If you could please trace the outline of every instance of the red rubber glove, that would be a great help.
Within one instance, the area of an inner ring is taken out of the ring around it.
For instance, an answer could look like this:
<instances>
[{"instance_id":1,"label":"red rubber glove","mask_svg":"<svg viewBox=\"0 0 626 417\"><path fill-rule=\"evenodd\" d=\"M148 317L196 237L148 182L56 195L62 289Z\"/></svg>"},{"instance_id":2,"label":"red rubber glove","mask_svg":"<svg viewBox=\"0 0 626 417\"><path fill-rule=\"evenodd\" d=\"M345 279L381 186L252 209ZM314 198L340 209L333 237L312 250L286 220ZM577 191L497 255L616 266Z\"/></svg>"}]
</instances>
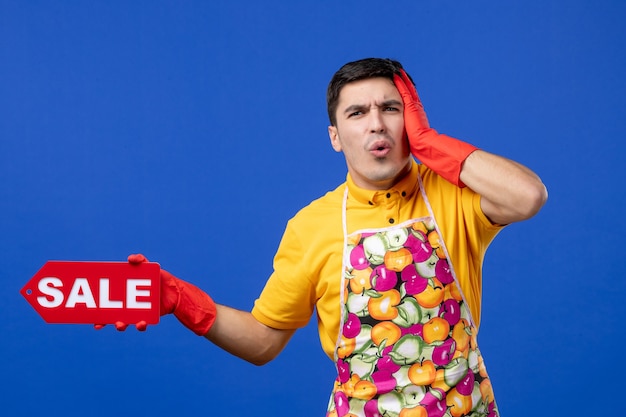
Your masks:
<instances>
[{"instance_id":1,"label":"red rubber glove","mask_svg":"<svg viewBox=\"0 0 626 417\"><path fill-rule=\"evenodd\" d=\"M470 144L439 133L435 130L430 128L427 117L414 85L404 70L400 70L402 75L394 74L394 83L401 95L404 106L404 119L411 152L419 161L450 182L460 187L466 186L459 179L463 163L468 156L478 148Z\"/></svg>"},{"instance_id":2,"label":"red rubber glove","mask_svg":"<svg viewBox=\"0 0 626 417\"><path fill-rule=\"evenodd\" d=\"M181 323L198 335L203 336L207 333L215 321L216 315L216 305L210 296L195 286L189 283L177 278L165 270L161 270L160 277L161 279L160 316L173 313ZM133 254L128 257L128 263L139 263L148 261L144 255L140 254ZM117 330L124 331L129 325L118 321L115 325ZM135 325L139 331L145 331L148 325L144 322L140 322ZM94 325L97 330L101 329L104 325Z\"/></svg>"}]
</instances>

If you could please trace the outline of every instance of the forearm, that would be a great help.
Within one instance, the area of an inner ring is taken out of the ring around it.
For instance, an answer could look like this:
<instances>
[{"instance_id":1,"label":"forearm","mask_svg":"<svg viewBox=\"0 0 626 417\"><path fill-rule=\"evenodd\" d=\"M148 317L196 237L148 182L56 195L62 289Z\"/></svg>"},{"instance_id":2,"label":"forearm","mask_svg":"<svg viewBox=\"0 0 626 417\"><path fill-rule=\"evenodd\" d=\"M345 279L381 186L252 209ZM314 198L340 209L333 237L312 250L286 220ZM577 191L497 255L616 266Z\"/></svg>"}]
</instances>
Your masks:
<instances>
[{"instance_id":1,"label":"forearm","mask_svg":"<svg viewBox=\"0 0 626 417\"><path fill-rule=\"evenodd\" d=\"M535 215L547 200L547 190L539 177L528 168L516 162L503 157L480 150L476 150L469 155L463 164L460 175L461 181L475 192L481 195L481 207L483 211L492 222L499 224L507 224L527 219Z\"/></svg>"},{"instance_id":2,"label":"forearm","mask_svg":"<svg viewBox=\"0 0 626 417\"><path fill-rule=\"evenodd\" d=\"M256 365L263 365L276 357L288 342L295 330L280 330L271 328L261 323L253 317L250 312L238 310L218 304L215 322L205 337L217 346L234 355Z\"/></svg>"}]
</instances>

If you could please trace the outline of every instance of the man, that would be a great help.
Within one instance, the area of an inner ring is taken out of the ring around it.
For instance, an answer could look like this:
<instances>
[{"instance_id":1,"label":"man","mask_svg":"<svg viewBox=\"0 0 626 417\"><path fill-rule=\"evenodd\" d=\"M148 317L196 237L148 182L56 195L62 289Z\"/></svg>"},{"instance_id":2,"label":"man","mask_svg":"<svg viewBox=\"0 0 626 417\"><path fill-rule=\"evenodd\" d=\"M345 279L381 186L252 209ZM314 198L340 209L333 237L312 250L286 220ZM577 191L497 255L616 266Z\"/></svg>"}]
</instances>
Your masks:
<instances>
[{"instance_id":1,"label":"man","mask_svg":"<svg viewBox=\"0 0 626 417\"><path fill-rule=\"evenodd\" d=\"M476 337L480 315L482 261L488 245L503 226L535 215L547 199L547 191L539 178L526 167L431 130L413 83L397 61L373 58L347 63L333 76L328 88L329 135L333 149L344 154L348 170L347 181L301 210L289 221L274 261L274 270L251 313L215 304L206 293L162 270L162 314L173 313L187 327L229 352L259 366L278 356L297 328L305 326L316 308L321 345L328 356L337 363L338 376L333 386L327 416L432 416L499 415ZM145 262L143 255L130 255L129 262ZM127 326L119 322L118 330Z\"/></svg>"}]
</instances>

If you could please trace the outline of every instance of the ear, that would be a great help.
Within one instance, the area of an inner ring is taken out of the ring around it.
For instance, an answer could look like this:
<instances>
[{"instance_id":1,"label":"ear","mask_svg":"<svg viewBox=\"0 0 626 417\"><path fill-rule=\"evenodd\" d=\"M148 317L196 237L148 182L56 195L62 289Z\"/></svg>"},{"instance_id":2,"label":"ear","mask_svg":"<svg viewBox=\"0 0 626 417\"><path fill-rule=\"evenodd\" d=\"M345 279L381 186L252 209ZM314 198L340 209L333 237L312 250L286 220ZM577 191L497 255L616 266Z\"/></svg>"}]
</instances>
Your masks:
<instances>
[{"instance_id":1,"label":"ear","mask_svg":"<svg viewBox=\"0 0 626 417\"><path fill-rule=\"evenodd\" d=\"M337 128L338 127L330 125L332 126L328 126L328 133L330 138L331 144L331 145L336 152L341 152L342 150L341 144L339 138Z\"/></svg>"}]
</instances>

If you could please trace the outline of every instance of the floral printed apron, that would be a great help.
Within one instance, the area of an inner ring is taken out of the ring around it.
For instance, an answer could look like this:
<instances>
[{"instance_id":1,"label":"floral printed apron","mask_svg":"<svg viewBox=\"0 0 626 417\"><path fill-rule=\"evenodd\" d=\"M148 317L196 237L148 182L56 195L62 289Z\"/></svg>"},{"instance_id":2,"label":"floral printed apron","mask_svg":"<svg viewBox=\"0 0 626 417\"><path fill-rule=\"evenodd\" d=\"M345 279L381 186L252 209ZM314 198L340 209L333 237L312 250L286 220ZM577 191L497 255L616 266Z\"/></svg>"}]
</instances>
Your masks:
<instances>
[{"instance_id":1,"label":"floral printed apron","mask_svg":"<svg viewBox=\"0 0 626 417\"><path fill-rule=\"evenodd\" d=\"M343 210L344 248L342 298L342 318L335 353L338 374L329 403L327 417L361 416L370 417L424 417L499 416L490 382L476 340L477 330L455 274L419 175L420 192L430 216L414 219L388 228L360 230L348 235L346 217L347 187L344 195Z\"/></svg>"}]
</instances>

